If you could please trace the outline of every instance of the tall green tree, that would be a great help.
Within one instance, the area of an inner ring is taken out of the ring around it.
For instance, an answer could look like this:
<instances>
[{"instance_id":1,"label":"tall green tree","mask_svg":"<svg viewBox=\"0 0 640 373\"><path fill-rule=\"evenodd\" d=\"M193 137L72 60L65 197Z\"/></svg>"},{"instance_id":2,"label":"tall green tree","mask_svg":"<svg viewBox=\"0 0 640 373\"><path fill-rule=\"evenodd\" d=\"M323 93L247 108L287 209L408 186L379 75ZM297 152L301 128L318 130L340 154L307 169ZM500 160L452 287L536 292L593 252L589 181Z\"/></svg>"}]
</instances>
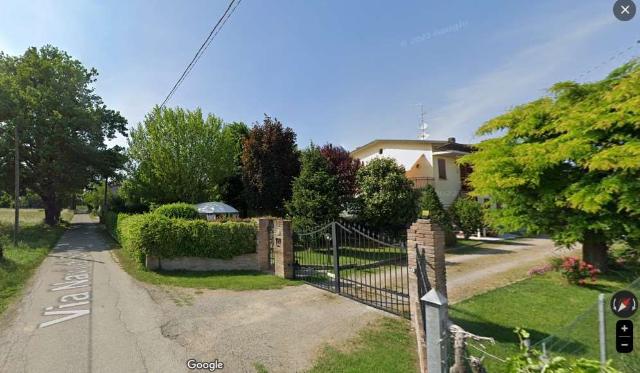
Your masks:
<instances>
[{"instance_id":1,"label":"tall green tree","mask_svg":"<svg viewBox=\"0 0 640 373\"><path fill-rule=\"evenodd\" d=\"M291 201L287 205L288 214L292 215L294 226L304 228L337 219L342 209L340 203L339 181L337 177L332 175L330 171L330 164L322 155L320 149L312 144L309 148L303 151L301 155L301 168L300 175L293 181L293 193Z\"/></svg>"},{"instance_id":2,"label":"tall green tree","mask_svg":"<svg viewBox=\"0 0 640 373\"><path fill-rule=\"evenodd\" d=\"M352 210L354 200L357 192L357 187L356 178L357 172L360 167L360 160L352 158L349 152L340 146L334 146L331 144L326 144L319 149L322 155L328 162L329 170L330 174L335 176L338 181L338 189L340 204L342 210Z\"/></svg>"},{"instance_id":3,"label":"tall green tree","mask_svg":"<svg viewBox=\"0 0 640 373\"><path fill-rule=\"evenodd\" d=\"M229 137L232 143L233 161L233 172L225 181L221 189L222 200L240 211L241 216L247 216L247 205L245 197L246 193L242 179L242 157L243 145L249 133L249 129L243 122L234 122L224 127L225 136Z\"/></svg>"},{"instance_id":4,"label":"tall green tree","mask_svg":"<svg viewBox=\"0 0 640 373\"><path fill-rule=\"evenodd\" d=\"M220 200L220 186L233 172L234 163L233 138L223 130L225 126L222 119L210 114L205 117L200 109L192 111L179 108L161 108L156 106L131 132L128 151L131 161L130 177L123 185L124 193L129 199L158 204L177 202L195 203Z\"/></svg>"},{"instance_id":5,"label":"tall green tree","mask_svg":"<svg viewBox=\"0 0 640 373\"><path fill-rule=\"evenodd\" d=\"M359 191L357 203L359 217L371 226L384 231L396 232L405 228L417 218L419 206L419 193L413 189L413 183L406 178L404 167L397 164L392 158L375 158L357 171L357 182Z\"/></svg>"},{"instance_id":6,"label":"tall green tree","mask_svg":"<svg viewBox=\"0 0 640 373\"><path fill-rule=\"evenodd\" d=\"M578 242L582 243L584 260L595 265L602 270L606 268L608 244L617 239L640 241L640 65L634 61L614 71L602 81L580 84L573 82L558 83L551 88L549 96L515 108L509 112L486 123L478 131L479 135L498 135L480 143L476 152L464 157L462 162L472 165L474 170L469 179L476 195L487 195L503 207L490 211L488 216L491 224L506 231L524 228L531 232L549 232L558 244L569 245Z\"/></svg>"},{"instance_id":7,"label":"tall green tree","mask_svg":"<svg viewBox=\"0 0 640 373\"><path fill-rule=\"evenodd\" d=\"M4 176L4 180L12 180L14 171L13 162L14 127L18 126L20 143L21 179L22 186L33 191L41 197L45 207L45 222L52 226L59 222L63 201L92 181L113 175L126 161L119 146L108 148L105 142L119 134L126 135L126 120L117 112L107 108L92 86L98 74L96 70L85 68L80 61L74 59L65 52L51 46L39 48L29 48L21 57L0 56L0 78L3 87L1 95L10 98L8 106L4 101L0 106L2 126L0 133L0 152L4 169L8 171Z\"/></svg>"},{"instance_id":8,"label":"tall green tree","mask_svg":"<svg viewBox=\"0 0 640 373\"><path fill-rule=\"evenodd\" d=\"M285 211L285 202L291 198L293 179L300 173L300 164L296 141L296 133L290 128L286 128L278 120L265 116L263 123L254 125L244 143L242 157L243 179L248 207L253 214L267 214L282 216Z\"/></svg>"}]
</instances>

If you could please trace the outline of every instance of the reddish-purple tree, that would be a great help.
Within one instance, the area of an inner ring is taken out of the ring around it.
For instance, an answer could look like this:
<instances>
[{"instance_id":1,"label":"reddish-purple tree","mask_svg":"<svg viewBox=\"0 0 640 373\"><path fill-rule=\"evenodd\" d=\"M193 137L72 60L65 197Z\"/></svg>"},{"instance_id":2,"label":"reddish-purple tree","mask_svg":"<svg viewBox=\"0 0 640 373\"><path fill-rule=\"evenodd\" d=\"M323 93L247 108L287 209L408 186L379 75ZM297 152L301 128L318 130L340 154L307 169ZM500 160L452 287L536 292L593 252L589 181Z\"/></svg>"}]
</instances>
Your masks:
<instances>
[{"instance_id":1,"label":"reddish-purple tree","mask_svg":"<svg viewBox=\"0 0 640 373\"><path fill-rule=\"evenodd\" d=\"M321 147L320 151L324 158L328 160L329 164L329 171L338 178L340 201L342 209L348 208L349 203L352 201L357 191L356 174L360 166L360 161L351 157L350 153L341 146L334 146L331 144L327 144Z\"/></svg>"}]
</instances>

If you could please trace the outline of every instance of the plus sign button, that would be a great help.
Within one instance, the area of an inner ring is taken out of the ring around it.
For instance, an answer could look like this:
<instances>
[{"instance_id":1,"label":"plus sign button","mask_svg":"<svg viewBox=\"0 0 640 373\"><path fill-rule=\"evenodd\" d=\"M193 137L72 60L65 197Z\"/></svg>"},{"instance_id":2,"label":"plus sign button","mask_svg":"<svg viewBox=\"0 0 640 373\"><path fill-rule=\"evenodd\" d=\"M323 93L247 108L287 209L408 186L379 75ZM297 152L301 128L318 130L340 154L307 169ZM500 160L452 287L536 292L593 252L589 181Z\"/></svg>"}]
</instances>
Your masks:
<instances>
[{"instance_id":1,"label":"plus sign button","mask_svg":"<svg viewBox=\"0 0 640 373\"><path fill-rule=\"evenodd\" d=\"M638 300L634 294L628 291L619 291L612 296L611 303L611 308L613 313L617 316L621 318L628 318L632 316L637 310L638 306Z\"/></svg>"},{"instance_id":2,"label":"plus sign button","mask_svg":"<svg viewBox=\"0 0 640 373\"><path fill-rule=\"evenodd\" d=\"M613 12L616 18L621 21L628 21L632 19L635 15L636 11L636 7L635 3L631 0L617 0L613 7Z\"/></svg>"}]
</instances>

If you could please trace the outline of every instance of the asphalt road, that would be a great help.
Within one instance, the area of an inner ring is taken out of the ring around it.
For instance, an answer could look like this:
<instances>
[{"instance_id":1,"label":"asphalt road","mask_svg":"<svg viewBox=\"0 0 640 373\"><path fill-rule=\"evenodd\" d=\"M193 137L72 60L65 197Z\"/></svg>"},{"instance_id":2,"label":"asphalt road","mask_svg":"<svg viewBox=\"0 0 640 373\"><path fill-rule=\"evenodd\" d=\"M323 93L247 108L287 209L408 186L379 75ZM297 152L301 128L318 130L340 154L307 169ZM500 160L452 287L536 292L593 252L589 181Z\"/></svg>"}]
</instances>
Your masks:
<instances>
[{"instance_id":1,"label":"asphalt road","mask_svg":"<svg viewBox=\"0 0 640 373\"><path fill-rule=\"evenodd\" d=\"M0 372L178 372L185 371L186 351L178 343L162 336L161 331L163 320L161 312L145 288L137 285L112 259L108 250L111 243L87 215L75 215L71 229L65 233L56 247L45 260L35 275L33 282L20 302L0 323Z\"/></svg>"}]
</instances>

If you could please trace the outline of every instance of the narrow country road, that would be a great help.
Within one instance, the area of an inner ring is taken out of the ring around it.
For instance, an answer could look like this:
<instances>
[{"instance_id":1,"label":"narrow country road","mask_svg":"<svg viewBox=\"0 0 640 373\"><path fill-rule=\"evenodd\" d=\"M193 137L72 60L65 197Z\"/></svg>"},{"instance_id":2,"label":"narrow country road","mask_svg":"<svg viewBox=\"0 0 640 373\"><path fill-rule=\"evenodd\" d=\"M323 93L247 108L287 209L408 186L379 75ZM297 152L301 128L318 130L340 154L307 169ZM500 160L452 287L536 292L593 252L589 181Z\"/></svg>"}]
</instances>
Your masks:
<instances>
[{"instance_id":1,"label":"narrow country road","mask_svg":"<svg viewBox=\"0 0 640 373\"><path fill-rule=\"evenodd\" d=\"M184 371L184 363L187 359L185 349L175 342L162 336L161 331L162 318L157 306L144 288L136 285L133 281L111 258L108 241L87 215L75 215L71 229L66 232L35 274L33 282L15 310L0 323L0 372L58 372L62 373L83 372L171 372Z\"/></svg>"},{"instance_id":2,"label":"narrow country road","mask_svg":"<svg viewBox=\"0 0 640 373\"><path fill-rule=\"evenodd\" d=\"M0 372L48 372L52 373L97 372L189 372L186 363L190 358L205 362L218 360L224 363L223 372L252 372L263 371L256 366L264 366L272 373L303 371L310 369L326 344L339 345L354 337L361 328L383 317L385 313L376 309L307 285L289 286L279 289L239 291L182 288L142 283L131 278L114 259L110 249L113 243L101 227L85 215L75 215L71 229L67 231L39 268L20 301L0 318Z\"/></svg>"}]
</instances>

